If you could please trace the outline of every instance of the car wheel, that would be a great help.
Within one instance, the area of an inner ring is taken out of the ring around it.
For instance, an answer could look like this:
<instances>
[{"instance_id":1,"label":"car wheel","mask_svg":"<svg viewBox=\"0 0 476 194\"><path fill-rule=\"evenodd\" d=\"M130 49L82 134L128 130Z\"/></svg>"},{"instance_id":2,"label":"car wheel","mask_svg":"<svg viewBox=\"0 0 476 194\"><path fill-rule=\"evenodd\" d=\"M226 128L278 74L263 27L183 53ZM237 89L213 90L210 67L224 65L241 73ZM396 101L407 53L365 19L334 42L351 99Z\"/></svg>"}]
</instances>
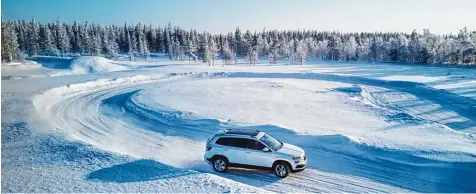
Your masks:
<instances>
[{"instance_id":1,"label":"car wheel","mask_svg":"<svg viewBox=\"0 0 476 194\"><path fill-rule=\"evenodd\" d=\"M288 176L290 171L290 168L288 164L284 162L279 162L274 165L273 170L276 176L278 176L280 178L284 178Z\"/></svg>"},{"instance_id":2,"label":"car wheel","mask_svg":"<svg viewBox=\"0 0 476 194\"><path fill-rule=\"evenodd\" d=\"M227 170L228 166L228 162L225 158L221 157L218 157L213 160L213 169L218 172L225 172Z\"/></svg>"}]
</instances>

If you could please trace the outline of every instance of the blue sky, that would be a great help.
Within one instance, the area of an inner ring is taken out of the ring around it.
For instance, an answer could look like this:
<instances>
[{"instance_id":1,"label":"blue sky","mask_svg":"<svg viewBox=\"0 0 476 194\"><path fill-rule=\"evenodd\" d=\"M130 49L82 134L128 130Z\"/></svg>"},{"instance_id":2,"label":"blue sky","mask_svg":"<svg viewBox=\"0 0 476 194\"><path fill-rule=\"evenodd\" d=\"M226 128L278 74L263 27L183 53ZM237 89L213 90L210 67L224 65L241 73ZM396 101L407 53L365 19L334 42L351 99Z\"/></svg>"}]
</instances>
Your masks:
<instances>
[{"instance_id":1,"label":"blue sky","mask_svg":"<svg viewBox=\"0 0 476 194\"><path fill-rule=\"evenodd\" d=\"M135 23L140 22L157 26L164 26L169 22L187 29L193 28L201 31L206 30L214 33L234 31L238 25L242 29L248 29L260 31L264 28L269 29L300 29L337 30L345 32L376 31L389 31L410 32L414 29L420 31L425 28L437 33L456 33L465 26L476 31L476 10L476 0L350 0L200 0L44 0L2 0L2 14L5 19L19 19L30 20L34 17L41 22L53 22L59 14L63 21L70 23L76 20L82 23L86 21L108 25L112 24Z\"/></svg>"}]
</instances>

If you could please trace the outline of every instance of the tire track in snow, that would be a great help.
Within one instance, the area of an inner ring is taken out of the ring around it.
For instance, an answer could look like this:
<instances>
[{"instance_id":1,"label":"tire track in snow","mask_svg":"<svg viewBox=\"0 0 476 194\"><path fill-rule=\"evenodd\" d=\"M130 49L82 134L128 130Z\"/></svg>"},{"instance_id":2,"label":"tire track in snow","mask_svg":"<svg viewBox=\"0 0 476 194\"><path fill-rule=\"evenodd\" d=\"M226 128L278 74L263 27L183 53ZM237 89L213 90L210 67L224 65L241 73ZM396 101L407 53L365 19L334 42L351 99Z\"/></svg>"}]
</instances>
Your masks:
<instances>
[{"instance_id":1,"label":"tire track in snow","mask_svg":"<svg viewBox=\"0 0 476 194\"><path fill-rule=\"evenodd\" d=\"M201 138L191 140L188 135L194 136L190 132L173 126L163 125L159 126L159 130L145 130L144 127L154 126L154 123L147 123L147 120L125 117L127 111L118 107L103 111L99 109L104 101L121 95L161 84L165 84L177 81L188 81L209 75L198 74L198 75L173 76L169 78L157 77L150 79L141 79L132 82L117 80L103 80L54 89L36 97L34 101L35 107L42 117L49 121L52 126L59 129L74 140L82 141L108 151L140 158L150 158L169 165L182 168L187 168L203 172L212 173L211 168L202 162L204 142ZM318 171L319 167L310 166L306 171L294 175L287 179L275 179L268 173L252 171L242 171L238 170L219 175L233 180L274 191L281 192L301 191L316 192L399 192L406 191L361 177L342 174ZM313 155L315 159L327 155L340 160L342 165L349 161L349 167L344 168L363 168L369 171L375 170L375 168L370 168L371 164L352 162L353 158L342 157L338 154L320 153ZM399 177L386 177L391 185L399 185ZM374 172L376 177L387 175ZM256 180L265 184L256 184ZM171 136L166 133L172 131ZM410 189L413 185L407 185Z\"/></svg>"}]
</instances>

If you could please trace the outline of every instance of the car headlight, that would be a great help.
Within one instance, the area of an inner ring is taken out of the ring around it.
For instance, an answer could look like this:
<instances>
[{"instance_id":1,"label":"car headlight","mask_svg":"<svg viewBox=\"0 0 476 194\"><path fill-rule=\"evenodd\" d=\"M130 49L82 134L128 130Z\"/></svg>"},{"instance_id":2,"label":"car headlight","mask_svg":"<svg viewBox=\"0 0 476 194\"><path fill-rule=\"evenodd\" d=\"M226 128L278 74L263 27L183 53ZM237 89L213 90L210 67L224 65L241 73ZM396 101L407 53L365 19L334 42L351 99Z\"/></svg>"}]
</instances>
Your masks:
<instances>
[{"instance_id":1,"label":"car headlight","mask_svg":"<svg viewBox=\"0 0 476 194\"><path fill-rule=\"evenodd\" d=\"M292 157L295 163L299 163L299 162L301 159L301 157Z\"/></svg>"}]
</instances>

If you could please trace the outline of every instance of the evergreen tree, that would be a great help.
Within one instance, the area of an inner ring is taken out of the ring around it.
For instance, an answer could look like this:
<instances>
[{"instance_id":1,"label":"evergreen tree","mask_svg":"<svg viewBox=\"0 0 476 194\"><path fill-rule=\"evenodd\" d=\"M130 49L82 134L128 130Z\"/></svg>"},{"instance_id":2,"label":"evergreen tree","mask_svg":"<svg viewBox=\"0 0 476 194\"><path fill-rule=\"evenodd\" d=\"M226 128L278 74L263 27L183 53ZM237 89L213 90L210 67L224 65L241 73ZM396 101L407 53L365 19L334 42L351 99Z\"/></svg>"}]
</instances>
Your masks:
<instances>
[{"instance_id":1,"label":"evergreen tree","mask_svg":"<svg viewBox=\"0 0 476 194\"><path fill-rule=\"evenodd\" d=\"M54 53L57 55L59 54L57 49L56 48L55 44L51 31L48 26L42 26L44 25L40 26L40 27L39 46L40 50L45 51L49 53L53 52Z\"/></svg>"},{"instance_id":2,"label":"evergreen tree","mask_svg":"<svg viewBox=\"0 0 476 194\"><path fill-rule=\"evenodd\" d=\"M118 55L118 51L119 47L117 42L116 41L116 36L113 30L109 28L107 38L108 38L106 47L108 59L109 58L113 60L116 60Z\"/></svg>"},{"instance_id":3,"label":"evergreen tree","mask_svg":"<svg viewBox=\"0 0 476 194\"><path fill-rule=\"evenodd\" d=\"M138 54L147 59L149 52L167 53L170 59L183 59L186 53L190 58L199 59L212 64L216 54L228 64L232 60L236 60L237 56L244 57L251 65L258 62L259 57L268 56L270 63L275 63L280 59L286 59L293 64L296 58L302 62L306 59L311 57L324 60L349 60L428 64L443 64L476 65L476 31L471 31L464 27L457 35L449 34L443 35L433 34L427 29L420 33L415 32L409 33L353 33L323 32L307 30L266 31L251 33L248 29L243 35L240 28L228 33L212 35L206 32L199 33L195 30L184 30L178 27L173 28L170 23L164 28L154 28L150 25L125 25L121 27L113 25L103 29L98 25L86 23L80 26L77 22L70 24L63 24L59 18L53 23L40 24L34 20L30 22L20 21L2 21L2 38L2 48L7 54L2 54L2 61L8 61L21 59L20 53L25 53L30 56L55 52L64 56L69 52L84 55L104 55L109 58L115 58L120 53L128 53L131 60Z\"/></svg>"},{"instance_id":4,"label":"evergreen tree","mask_svg":"<svg viewBox=\"0 0 476 194\"><path fill-rule=\"evenodd\" d=\"M59 16L56 22L56 42L58 50L60 51L63 57L65 57L70 48L69 39L67 35L67 33L62 23Z\"/></svg>"},{"instance_id":5,"label":"evergreen tree","mask_svg":"<svg viewBox=\"0 0 476 194\"><path fill-rule=\"evenodd\" d=\"M226 38L223 43L223 46L221 47L221 51L223 54L222 59L224 60L224 64L226 65L230 63L230 61L234 61L235 59L235 57L229 46L228 40Z\"/></svg>"},{"instance_id":6,"label":"evergreen tree","mask_svg":"<svg viewBox=\"0 0 476 194\"><path fill-rule=\"evenodd\" d=\"M30 23L29 22L27 45L28 51L28 55L30 56L34 56L38 55L39 51L39 26L37 22L36 23L34 17Z\"/></svg>"},{"instance_id":7,"label":"evergreen tree","mask_svg":"<svg viewBox=\"0 0 476 194\"><path fill-rule=\"evenodd\" d=\"M159 27L156 31L156 48L157 52L161 53L165 53L164 38L163 30L160 28Z\"/></svg>"},{"instance_id":8,"label":"evergreen tree","mask_svg":"<svg viewBox=\"0 0 476 194\"><path fill-rule=\"evenodd\" d=\"M173 39L172 31L172 27L170 22L165 30L165 39L166 51L170 59L174 59L176 55L175 54L173 51L174 46L173 44L175 43Z\"/></svg>"},{"instance_id":9,"label":"evergreen tree","mask_svg":"<svg viewBox=\"0 0 476 194\"><path fill-rule=\"evenodd\" d=\"M2 31L1 36L1 60L5 62L20 61L22 60L22 56L20 51L16 33L13 27L11 22L6 22L6 23L2 21L1 30Z\"/></svg>"},{"instance_id":10,"label":"evergreen tree","mask_svg":"<svg viewBox=\"0 0 476 194\"><path fill-rule=\"evenodd\" d=\"M297 44L297 46L296 50L297 56L300 60L300 64L303 65L307 56L308 56L308 51L309 49L307 44L304 40L300 40Z\"/></svg>"},{"instance_id":11,"label":"evergreen tree","mask_svg":"<svg viewBox=\"0 0 476 194\"><path fill-rule=\"evenodd\" d=\"M102 39L101 34L99 30L99 27L96 27L94 30L92 44L91 46L92 50L92 55L99 56L101 54L102 48Z\"/></svg>"}]
</instances>

